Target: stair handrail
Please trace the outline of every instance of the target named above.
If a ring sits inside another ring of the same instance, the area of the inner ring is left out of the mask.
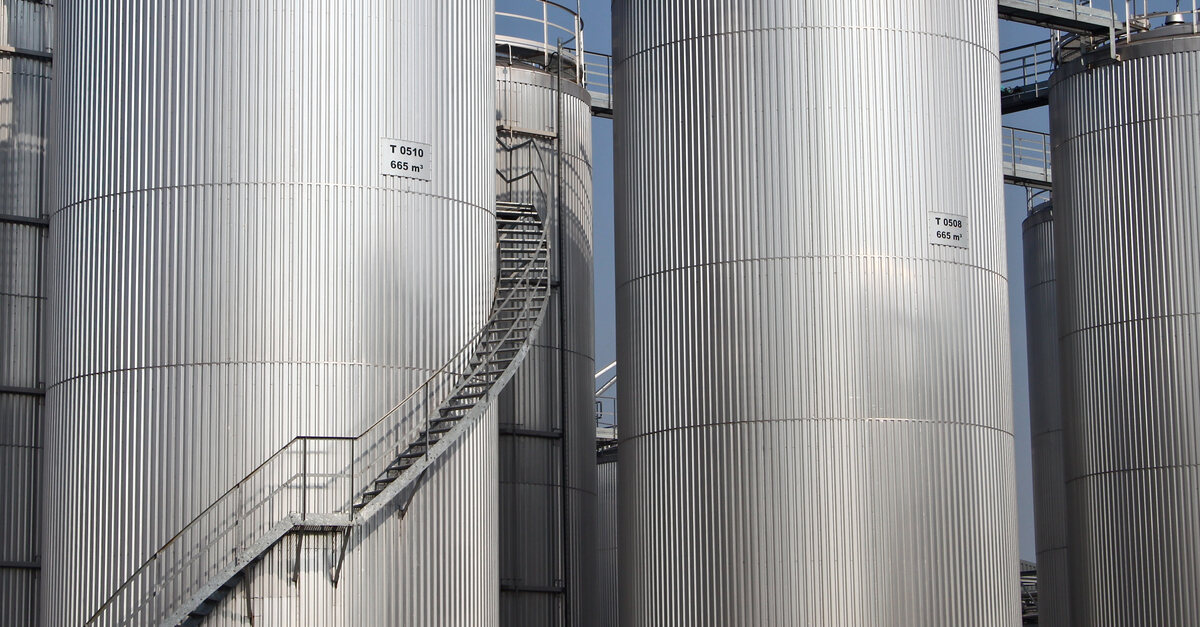
[[[295,436],[216,499],[168,540],[114,590],[85,623],[89,626],[95,625],[125,591],[130,590],[139,577],[149,571],[161,556],[191,531],[195,530],[201,521],[218,510],[218,506],[225,504],[235,496],[243,496],[242,492],[274,464],[286,459],[285,454],[299,447],[303,452],[300,472],[283,473],[289,478],[281,483],[268,495],[268,499],[253,505],[250,509],[240,508],[239,515],[231,524],[235,526],[240,525],[248,513],[258,510],[277,494],[292,485],[299,477],[302,482],[298,511],[289,509],[289,515],[299,513],[302,520],[310,516],[307,499],[309,478],[320,476],[342,476],[308,472],[307,465],[310,453],[309,444],[313,442],[349,443],[349,487],[344,504],[346,525],[352,523],[354,515],[353,506],[356,496],[368,484],[354,481],[359,474],[368,475],[371,481],[382,472],[371,473],[371,469],[358,474],[355,468],[358,454],[366,451],[356,451],[355,443],[365,438],[403,407],[416,399],[425,398],[427,406],[426,420],[409,430],[420,433],[423,426],[427,430],[430,411],[437,411],[437,406],[428,406],[432,403],[431,385],[449,375],[453,386],[454,379],[465,374],[450,369],[466,357],[468,361],[473,349],[479,345],[479,340],[490,331],[490,320],[496,309],[510,303],[518,291],[513,289],[497,307],[496,300],[500,294],[501,287],[498,279],[492,294],[492,309],[484,323],[459,350],[421,384],[357,436]],[[156,599],[167,582],[159,576],[157,585],[147,594],[145,599],[130,609],[130,616],[140,611]],[[530,271],[541,258],[536,256],[525,261],[519,276],[525,281],[529,280]],[[179,561],[175,564],[168,564],[172,570],[165,574],[173,575],[196,564]],[[544,229],[536,253],[548,252],[548,236]],[[217,545],[215,540],[195,550],[203,553]],[[284,520],[287,516],[268,516],[272,524]],[[213,565],[199,576],[219,570],[220,565]],[[325,523],[342,521],[323,516],[320,520]],[[509,206],[533,206],[517,203],[497,203]],[[527,303],[521,313],[530,311]],[[548,293],[548,285],[541,290]]]

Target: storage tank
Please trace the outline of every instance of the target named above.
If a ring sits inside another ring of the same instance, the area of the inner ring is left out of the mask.
[[[579,35],[575,13],[553,3],[525,2],[512,15],[541,14],[545,4],[549,22],[566,27],[551,39],[530,39],[519,37],[521,20],[497,19],[496,111],[497,199],[502,202],[532,204],[545,219],[551,243],[552,293],[545,321],[527,358],[499,401],[501,624],[514,627],[589,626],[595,621],[595,504],[596,492],[595,425],[592,404],[594,361],[592,211],[592,147],[591,100],[583,84],[577,56],[568,48],[559,60],[557,39]]]
[[[1014,456],[1004,213],[1002,208],[997,5],[988,0],[869,4],[771,0],[701,3],[614,1],[618,359],[621,365],[620,582],[621,625],[1013,625],[1019,621]]]
[[[45,118],[51,81],[53,7],[23,0],[0,0],[0,625],[37,625],[37,600],[40,571],[38,512],[41,501],[40,475],[45,381],[40,350],[43,309],[42,256],[46,233],[42,199],[44,175]]]
[[[1040,624],[1070,626],[1066,494],[1059,358],[1058,310],[1056,294],[1053,205],[1047,201],[1035,208],[1023,224],[1024,264],[1030,405],[1037,557],[1037,605]]]
[[[469,341],[487,318],[495,284],[493,3],[487,0],[391,1],[260,0],[243,4],[171,0],[152,4],[68,1],[59,4],[56,147],[50,191],[49,323],[44,556],[43,622],[56,626],[152,624],[188,597],[195,585],[174,576],[206,565],[170,562],[174,535],[227,495],[257,503],[257,484],[238,483],[298,435],[355,437],[395,406]],[[208,625],[496,625],[498,614],[496,444],[494,411],[427,472],[410,501],[344,536],[319,529],[287,536],[209,606]],[[304,467],[303,484],[338,483],[365,452],[330,448],[320,468]],[[184,537],[227,537],[249,519],[236,512]],[[254,518],[290,512],[253,510]]]
[[[1191,14],[1169,19],[1177,25],[1158,27],[1122,42],[1114,51],[1107,47],[1067,60],[1053,76],[1050,96],[1054,178],[1055,236],[1063,390],[1072,618],[1074,625],[1200,625],[1200,435],[1200,219],[1197,215],[1200,135],[1200,30]]]

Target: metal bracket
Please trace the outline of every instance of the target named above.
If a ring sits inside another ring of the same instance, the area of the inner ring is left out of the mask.
[[[243,580],[245,591],[246,615],[250,625],[253,627],[255,623],[255,616],[253,612],[251,589],[251,582],[250,573],[247,573]]]
[[[562,439],[563,435],[562,430],[546,430],[526,429],[510,425],[501,425],[498,432],[502,435],[525,437],[547,439],[555,440]]]
[[[38,218],[23,216],[8,214],[0,214],[0,223],[16,224],[30,226],[40,227],[44,228],[49,227],[49,218]]]
[[[292,583],[297,584],[299,580],[301,564],[301,559],[302,545],[304,534],[297,534],[297,538],[295,554],[295,566],[292,578]]]
[[[53,55],[51,52],[39,51],[30,49],[18,48],[6,45],[0,45],[0,54],[4,54],[34,60],[49,62],[53,62]]]
[[[0,386],[0,393],[5,394],[21,395],[26,396],[45,397],[47,391],[43,388],[29,388],[10,386]]]
[[[329,574],[331,582],[336,588],[339,581],[342,568],[348,547],[352,527],[347,527],[340,536],[341,540],[337,558],[333,567],[329,569]]]

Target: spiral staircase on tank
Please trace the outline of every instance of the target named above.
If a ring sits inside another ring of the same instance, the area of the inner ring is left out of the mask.
[[[533,205],[497,202],[497,278],[489,321],[464,347],[421,386],[358,437],[296,437],[217,500],[151,556],[88,618],[87,626],[132,625],[198,625],[244,577],[245,572],[289,533],[341,534],[341,556],[328,575],[336,584],[351,532],[393,505],[403,514],[423,477],[483,416],[523,361],[543,320],[549,297],[549,243],[544,223]]]

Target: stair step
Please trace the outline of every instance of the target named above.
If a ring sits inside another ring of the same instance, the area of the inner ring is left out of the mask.
[[[485,391],[478,392],[472,393],[466,393],[460,391],[451,396],[450,400],[463,400],[478,399],[486,396],[487,392]]]
[[[394,473],[398,475],[411,468],[415,461],[416,460],[400,460],[388,466],[384,471],[386,473]]]
[[[419,459],[426,456],[427,451],[426,451],[423,443],[412,447],[399,455],[399,459],[413,459],[411,460]],[[418,448],[421,450],[414,450]]]

